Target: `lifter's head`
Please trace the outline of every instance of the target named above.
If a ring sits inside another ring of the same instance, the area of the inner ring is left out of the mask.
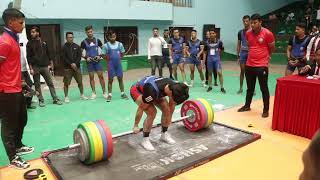
[[[170,95],[178,106],[180,104],[182,103],[189,98],[189,87],[183,83],[173,83],[175,84],[170,84],[169,87],[170,92],[167,94],[170,98]]]

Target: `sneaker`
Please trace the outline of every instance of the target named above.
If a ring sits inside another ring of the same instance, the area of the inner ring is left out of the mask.
[[[176,80],[172,77],[174,76],[170,76],[171,81],[172,80]]]
[[[194,82],[193,79],[190,83],[190,87],[194,87]]]
[[[172,138],[168,132],[164,132],[166,133],[161,133],[161,135],[160,140],[161,140],[169,144],[175,144],[176,143],[174,139],[172,139]]]
[[[96,94],[94,93],[93,92],[90,98],[92,100],[96,99]]]
[[[45,107],[45,105],[44,101],[39,101],[39,106],[41,107]]]
[[[269,112],[267,111],[262,113],[262,118],[266,118],[269,117]]]
[[[224,88],[221,88],[221,92],[224,94],[226,94],[226,92]]]
[[[28,163],[21,158],[20,156],[16,155],[15,156],[13,160],[12,159],[9,165],[9,167],[12,167],[18,169],[26,169],[30,167],[29,163]]]
[[[212,91],[212,87],[210,87],[207,89],[207,93],[208,92]]]
[[[122,94],[121,97],[123,99],[128,100],[129,99],[127,95],[126,94]]]
[[[22,147],[16,150],[16,154],[19,156],[27,154],[34,152],[34,147],[29,147],[25,145],[22,146]]]
[[[58,99],[57,99],[53,101],[53,104],[60,105],[64,104]],[[70,102],[70,101],[69,100],[69,102]]]
[[[238,108],[238,112],[243,112],[252,110],[251,109],[251,108],[246,106],[242,106],[239,110]]]
[[[150,138],[148,137],[144,137],[141,143],[142,147],[148,151],[154,151],[155,149],[152,144],[151,145]]]
[[[110,95],[108,95],[106,99],[107,102],[111,102],[112,96]]]
[[[80,98],[82,100],[88,100],[88,97],[87,97],[83,95],[81,95]]]
[[[70,103],[70,101],[68,97],[65,97],[64,102],[66,103]]]
[[[236,93],[238,94],[242,94],[243,92],[243,90],[241,89]]]
[[[217,82],[214,82],[214,86],[218,86]]]
[[[206,88],[207,88],[207,83],[206,85],[205,81],[203,81],[202,84],[203,87]]]
[[[134,134],[136,134],[140,132],[140,128],[138,126],[134,126],[132,130]]]
[[[109,95],[106,93],[104,93],[103,96],[106,100],[107,99]]]

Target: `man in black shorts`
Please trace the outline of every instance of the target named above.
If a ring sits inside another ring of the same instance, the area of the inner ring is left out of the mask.
[[[160,109],[162,113],[161,121],[162,129],[161,140],[169,144],[174,144],[175,142],[167,132],[168,128],[171,123],[171,119],[176,105],[178,105],[182,103],[189,98],[189,90],[188,86],[183,83],[178,83],[168,78],[164,78],[155,76],[148,76],[133,85],[130,90],[131,97],[138,106],[137,112],[136,112],[134,128],[133,129],[134,133],[138,133],[139,131],[138,125],[144,112],[145,112],[147,116],[144,122],[143,131],[143,139],[141,144],[146,150],[150,151],[154,150],[154,148],[150,141],[149,136],[152,126],[154,120],[156,116],[157,111],[156,106]],[[169,101],[164,97],[168,96]]]

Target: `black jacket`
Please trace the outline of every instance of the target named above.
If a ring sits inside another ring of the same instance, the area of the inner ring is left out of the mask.
[[[307,75],[311,76],[316,74],[316,68],[318,65],[315,60],[314,62],[309,64],[311,67],[311,68],[308,72],[304,73],[299,73],[299,75]],[[320,68],[319,66],[319,70],[320,72]]]
[[[28,63],[34,66],[44,67],[49,65],[51,60],[53,60],[48,48],[48,46],[46,43],[46,42],[39,40],[29,40],[26,47],[27,53],[27,57]]]
[[[62,58],[64,62],[64,68],[67,69],[71,69],[71,64],[74,63],[76,64],[79,69],[80,67],[81,56],[82,54],[80,46],[75,43],[71,44],[69,43],[65,43],[62,49]]]

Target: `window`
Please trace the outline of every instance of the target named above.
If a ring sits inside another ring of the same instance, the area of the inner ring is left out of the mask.
[[[111,30],[115,32],[117,35],[117,41],[123,43],[127,55],[139,54],[138,53],[138,36],[137,27],[135,26],[122,26],[120,27],[110,26],[104,28],[104,32],[105,36],[104,41],[107,42],[107,32]]]

